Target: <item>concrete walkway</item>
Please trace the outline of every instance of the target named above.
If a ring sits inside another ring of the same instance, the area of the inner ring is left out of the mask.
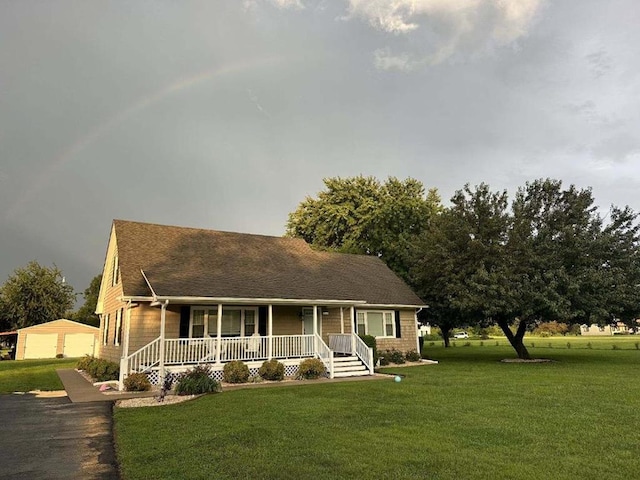
[[[111,402],[122,399],[138,398],[143,397],[152,397],[158,393],[151,391],[147,392],[122,392],[112,391],[109,393],[103,393],[99,391],[99,387],[94,386],[79,373],[73,369],[58,369],[56,371],[71,402],[76,403],[99,402]]]

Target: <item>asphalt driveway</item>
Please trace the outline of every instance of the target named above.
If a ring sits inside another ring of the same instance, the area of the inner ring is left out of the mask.
[[[112,429],[111,402],[87,403],[71,403],[67,397],[49,398],[41,398],[27,394],[23,395],[0,395],[0,479],[119,479],[113,446]]]

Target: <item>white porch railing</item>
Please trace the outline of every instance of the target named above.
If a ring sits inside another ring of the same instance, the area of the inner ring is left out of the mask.
[[[375,366],[373,359],[373,349],[367,346],[361,338],[357,334],[353,334],[353,338],[355,342],[355,353],[361,360],[368,369],[370,374],[373,375]]]
[[[134,371],[137,372],[144,372],[150,370],[151,368],[159,363],[160,355],[160,336],[148,344],[142,347],[122,361],[126,361],[126,373]],[[122,370],[122,363],[121,365],[121,372]]]
[[[168,366],[226,362],[234,360],[249,361],[267,360],[271,350],[271,358],[285,359],[290,358],[318,357],[327,368],[330,378],[334,378],[334,352],[357,355],[372,375],[374,370],[373,351],[356,334],[341,334],[329,336],[330,347],[317,335],[256,336],[223,338],[184,338],[164,340],[164,365]],[[130,372],[146,372],[160,364],[160,337],[121,360],[121,382]],[[271,340],[271,349],[268,348]]]
[[[181,365],[224,362],[235,360],[247,361],[267,359],[268,353],[269,337],[263,336],[221,338],[218,344],[218,338],[192,338],[164,339],[164,365]],[[311,357],[315,356],[314,335],[287,335],[272,337],[272,358],[290,358]],[[130,372],[144,372],[158,365],[160,360],[160,337],[121,360],[121,369],[126,375]]]
[[[315,334],[315,347],[317,357],[322,361],[326,368],[329,374],[329,378],[334,378],[333,356],[333,352],[326,344],[319,335]]]
[[[337,353],[348,354],[352,353],[352,334],[329,334],[329,348]]]

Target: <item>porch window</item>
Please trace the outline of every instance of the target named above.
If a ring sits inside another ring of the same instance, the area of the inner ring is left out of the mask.
[[[357,329],[359,334],[365,334],[377,337],[395,337],[395,323],[393,317],[393,312],[385,311],[359,311],[357,314]]]
[[[204,337],[204,329],[205,321],[204,323],[205,310],[193,310],[192,315],[192,319],[191,338],[200,338]]]
[[[221,337],[228,337],[249,336],[257,332],[257,308],[245,308],[231,307],[222,309],[221,332]],[[190,332],[190,338],[217,337],[217,308],[192,307],[191,311]]]
[[[222,321],[222,336],[225,337],[241,336],[241,324],[242,310],[231,310],[223,308]]]
[[[244,336],[250,336],[257,332],[256,323],[256,315],[254,310],[245,310],[245,329]]]

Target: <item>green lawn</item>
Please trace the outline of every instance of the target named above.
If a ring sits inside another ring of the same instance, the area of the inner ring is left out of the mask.
[[[35,390],[62,390],[63,386],[56,372],[56,369],[63,368],[74,368],[78,359],[45,359],[43,360],[0,361],[0,394],[16,392],[23,392]]]
[[[533,336],[527,334],[524,339],[524,343],[527,348],[567,348],[600,349],[610,350],[615,348],[636,350],[640,349],[640,335],[591,336],[576,336],[572,335],[547,337]],[[482,340],[475,338],[467,339],[450,339],[451,346],[464,346],[468,343],[472,346],[497,346],[508,346],[509,343],[506,337],[493,337],[488,340]],[[440,341],[425,341],[426,345],[442,346],[444,342]]]
[[[115,426],[117,449],[125,480],[155,478],[225,478],[330,479],[337,478],[522,479],[634,479],[640,469],[639,437],[636,420],[640,409],[640,384],[637,380],[640,363],[640,350],[532,348],[533,355],[557,360],[547,364],[503,364],[497,360],[513,356],[511,348],[493,346],[461,348],[428,347],[430,357],[440,360],[440,365],[387,369],[407,376],[399,383],[387,380],[260,389],[230,391],[181,404],[157,408],[115,409]]]

